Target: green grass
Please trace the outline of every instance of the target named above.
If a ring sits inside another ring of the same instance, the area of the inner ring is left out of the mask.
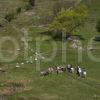
[[[41,45],[41,51],[44,57],[50,57],[52,52],[52,46],[51,44],[53,40],[52,37],[45,35],[39,33],[46,31],[45,27],[41,28],[37,27],[33,27],[35,22],[35,26],[38,23],[33,20],[38,21],[34,19],[34,15],[29,16],[24,14],[26,13],[24,12],[23,12],[17,16],[17,19],[14,19],[11,23],[7,23],[4,27],[0,28],[0,37],[7,36],[12,36],[16,39],[17,39],[20,45],[21,49],[20,53],[17,59],[14,61],[10,63],[1,63],[0,67],[4,68],[7,72],[5,73],[0,72],[0,89],[5,88],[5,83],[10,80],[16,81],[25,80],[32,80],[27,85],[28,88],[31,88],[27,91],[24,91],[20,93],[16,93],[9,96],[5,96],[4,100],[100,100],[100,62],[97,62],[93,61],[88,57],[87,52],[83,52],[83,61],[79,63],[77,59],[78,57],[77,53],[77,49],[72,49],[69,47],[69,43],[65,42],[66,47],[68,47],[66,50],[66,58],[66,62],[62,62],[62,47],[61,49],[62,44],[61,41],[55,41],[57,44],[57,53],[55,57],[52,61],[48,62],[44,62],[42,59],[40,69],[45,69],[52,66],[60,65],[64,65],[71,64],[75,67],[79,64],[84,68],[86,68],[88,74],[86,79],[78,79],[76,75],[74,74],[69,74],[65,73],[57,75],[55,74],[50,75],[46,77],[41,77],[39,71],[36,71],[36,63],[34,60],[33,64],[26,64],[17,69],[16,66],[15,68],[17,62],[21,63],[26,61],[23,58],[23,42],[21,42],[21,37],[23,37],[23,32],[20,30],[23,28],[28,29],[29,34],[32,38],[32,42],[30,42],[30,46],[35,52],[36,48],[36,37],[40,38],[39,42],[43,43]],[[90,21],[86,23],[86,25],[79,32],[79,33],[85,40],[82,41],[84,47],[86,47],[90,38],[98,34],[95,29],[95,27],[96,21]],[[11,5],[12,3],[14,7],[23,6],[23,1],[25,0],[18,0],[18,2],[15,6],[14,3],[16,1],[12,0],[13,1],[6,0],[6,4],[5,6],[5,1],[0,1],[0,8],[7,7],[10,9],[5,8],[10,12],[12,8]],[[90,19],[92,18],[96,20],[99,18],[99,10],[95,12],[92,11],[96,8],[95,7],[99,9],[99,4],[99,0],[97,0],[98,2],[90,3],[91,8],[89,8],[90,15],[89,18]],[[3,53],[6,55],[10,57],[11,55],[6,50],[11,51],[13,47],[10,43],[5,43],[2,48],[3,48]],[[97,57],[100,58],[100,51],[99,49],[92,53]],[[100,48],[100,43],[96,42],[94,42],[94,47],[96,48]],[[29,50],[29,56],[33,55],[33,59],[35,57],[34,53]],[[96,17],[91,17],[91,15],[95,16]],[[17,29],[13,28],[14,25]],[[84,2],[88,4],[86,0]],[[7,13],[5,11],[1,10],[5,13]],[[44,40],[43,42],[41,41]]]

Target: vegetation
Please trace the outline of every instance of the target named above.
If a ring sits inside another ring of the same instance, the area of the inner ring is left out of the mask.
[[[21,14],[22,9],[20,6],[19,9],[18,7],[16,11],[18,15],[20,12]]]
[[[87,10],[83,7],[79,6],[81,7],[76,7],[72,9],[62,9],[57,15],[54,19],[54,20],[49,26],[50,30],[56,32],[64,33],[70,35],[71,35],[77,31],[77,29],[78,31],[80,27],[83,26],[85,21],[86,21],[87,15]]]
[[[97,32],[100,32],[100,21],[98,21],[96,26]]]
[[[35,6],[35,0],[29,0],[29,4],[32,6]]]
[[[10,36],[14,38],[18,43],[20,47],[18,58],[12,62],[6,63],[8,62],[1,62],[1,57],[0,60],[0,100],[67,100],[65,99],[72,100],[100,100],[100,62],[95,61],[89,57],[88,50],[85,49],[89,48],[86,46],[92,46],[89,42],[93,37],[98,35],[99,34],[96,29],[96,25],[100,16],[100,0],[82,0],[81,4],[87,5],[88,15],[88,19],[83,21],[81,26],[76,28],[75,29],[71,34],[75,34],[76,31],[76,33],[84,38],[84,41],[81,41],[83,49],[81,52],[82,54],[82,61],[78,62],[78,53],[77,49],[73,49],[71,46],[72,44],[72,40],[71,42],[67,41],[64,42],[60,41],[56,41],[49,35],[43,34],[41,33],[45,33],[48,29],[47,25],[48,25],[49,21],[45,24],[42,19],[46,22],[45,19],[46,17],[49,18],[53,12],[53,7],[58,0],[36,0],[36,3],[35,8],[30,10],[31,11],[27,11],[23,8],[26,6],[28,0],[1,0],[0,3],[0,24],[4,26],[5,27],[0,27],[0,40],[2,40],[2,37],[6,36]],[[71,64],[76,68],[77,65],[80,65],[81,67],[86,69],[87,73],[87,77],[85,78],[77,78],[76,73],[74,74],[64,73],[56,75],[57,74],[50,74],[49,76],[43,77],[40,76],[40,71],[36,71],[36,66],[38,63],[34,60],[36,56],[35,54],[36,50],[36,40],[38,38],[38,42],[41,44],[40,49],[41,49],[40,54],[45,57],[45,59],[41,59],[40,62],[40,69],[43,70],[48,68],[49,67],[60,66]],[[30,60],[31,56],[33,60],[33,63],[27,63],[23,56],[24,50],[24,43],[21,41],[24,36],[24,32],[21,30],[26,29],[26,32],[28,32],[28,36],[31,37],[32,41],[29,41],[29,53],[28,57]],[[8,42],[5,41],[2,45],[0,52],[0,53],[3,52],[4,57],[6,57],[11,58],[12,54],[16,51],[11,40],[11,42],[7,41]],[[93,45],[92,45],[94,49],[93,51],[89,51],[89,53],[93,54],[94,57],[99,59],[100,57],[100,42],[94,41],[93,40]],[[6,23],[5,19],[4,19],[7,14],[15,12],[16,14],[16,9],[22,7],[22,11],[18,14],[16,18],[9,23]],[[56,55],[52,61],[45,62],[47,61],[44,61],[52,55],[53,49],[56,53]],[[62,11],[66,12],[67,10],[65,9],[61,11],[57,11],[57,17]],[[66,56],[66,61],[62,61],[62,56]],[[62,47],[63,43],[66,48],[65,50],[62,50]],[[16,68],[16,63],[19,63],[20,67]],[[55,47],[57,48],[54,50],[52,44],[56,44]],[[73,12],[73,9],[69,10]],[[68,0],[61,0],[64,1],[68,1]],[[23,61],[24,65],[21,64]],[[69,1],[73,1],[74,0],[70,0]],[[54,34],[54,32],[51,33]],[[54,31],[55,27],[53,30]],[[66,33],[67,35],[67,30]]]
[[[15,20],[15,13],[8,13],[5,17],[5,19],[9,22],[11,22],[14,18]]]
[[[58,16],[57,15],[61,10],[62,9],[67,9],[75,5],[75,1],[70,2],[65,0],[61,1],[63,0],[57,0],[59,1],[55,2],[53,9],[53,12],[54,16]]]
[[[28,4],[26,6],[26,10],[31,10],[35,5],[35,0],[28,0]]]

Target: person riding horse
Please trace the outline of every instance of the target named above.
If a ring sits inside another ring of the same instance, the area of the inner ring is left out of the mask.
[[[67,67],[67,71],[70,72],[71,70],[72,65],[68,64]]]
[[[76,70],[76,74],[80,77],[82,74],[82,68],[81,70],[80,66],[77,66]]]
[[[74,73],[74,67],[73,69],[72,65],[68,64],[70,65],[67,65],[67,71],[71,73]]]
[[[80,77],[84,77],[85,78],[87,74],[86,70],[81,68],[79,67],[81,66],[77,66],[76,71],[78,72],[76,74]]]

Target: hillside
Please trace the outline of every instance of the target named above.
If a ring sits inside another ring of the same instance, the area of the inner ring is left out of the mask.
[[[97,58],[99,61],[100,55],[100,42],[97,42],[93,41],[93,48],[95,48],[95,50],[90,53],[87,49],[90,45],[89,40],[98,34],[95,28],[97,20],[100,18],[100,0],[36,0],[35,5],[32,9],[28,10],[26,10],[27,2],[27,0],[0,0],[0,100],[100,100],[100,61],[97,62],[92,59],[89,55],[93,54],[93,56]],[[72,43],[70,40],[69,42],[65,41],[56,40],[51,36],[43,33],[47,32],[47,24],[49,24],[54,16],[55,12],[59,10],[59,6],[61,2],[62,3],[61,7],[63,6],[67,8],[71,7],[74,5],[79,4],[79,3],[83,5],[84,4],[87,6],[88,10],[88,19],[85,25],[85,26],[80,29],[79,30],[77,34],[83,38],[83,40],[80,40],[82,44],[83,50],[79,53],[76,47],[76,49],[71,47]],[[40,75],[40,71],[46,70],[46,69],[50,67],[63,66],[67,66],[68,64],[72,64],[73,68],[77,69],[75,68],[79,65],[88,72],[86,78],[81,78],[76,75],[76,70],[73,74],[71,73],[66,73],[68,72],[58,74],[54,73],[51,74],[47,76],[43,77]],[[15,54],[17,57],[16,59],[10,62],[6,62],[2,61],[2,54],[9,59]],[[14,13],[15,15],[15,18],[9,22],[10,21],[5,20],[5,16],[9,13]],[[32,39],[28,42],[28,52],[24,53],[25,52],[27,44],[23,42],[24,38],[27,34],[30,38],[26,37],[26,39]],[[22,9],[20,13],[15,14],[16,10],[20,7]],[[11,37],[11,41],[8,40],[6,41],[2,39],[8,39],[6,38]],[[24,55],[28,53],[28,55],[27,59],[26,60]],[[81,59],[77,59],[82,55],[82,61],[79,62]],[[51,56],[55,57],[51,60],[49,59]],[[67,57],[63,59],[62,60],[62,56]],[[64,51],[62,46],[66,47],[66,50],[64,47]],[[17,46],[17,48],[15,48],[15,43]],[[14,43],[11,42],[15,39]],[[16,55],[16,50],[18,51],[17,53]],[[37,44],[39,43],[40,45]]]
[[[30,20],[35,24],[47,24],[47,22],[50,22],[55,13],[55,9],[59,9],[64,6],[67,8],[68,8],[74,5],[80,1],[81,0],[49,0],[51,1],[47,0],[37,0],[35,1],[35,5],[33,9],[29,10],[30,11],[24,10],[27,8],[28,0],[17,0],[17,3],[16,0],[10,0],[12,1],[6,0],[7,1],[3,0],[5,1],[0,1],[0,17],[1,23],[2,21],[7,14],[12,13],[16,13],[16,12],[18,8],[21,8],[22,10],[21,14],[16,17],[18,18],[14,21],[17,21],[17,19],[21,21],[23,21],[23,17],[25,21],[26,19],[30,24]]]

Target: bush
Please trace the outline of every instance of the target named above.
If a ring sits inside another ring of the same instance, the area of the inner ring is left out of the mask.
[[[28,10],[31,10],[32,8],[33,7],[29,4],[25,6],[27,7],[24,9]]]
[[[53,12],[54,16],[58,16],[57,15],[61,10],[62,8],[67,9],[71,7],[75,4],[75,1],[72,1],[68,0],[70,1],[58,0],[55,2],[53,9]]]
[[[18,9],[17,7],[17,11],[16,9],[17,14],[21,13],[22,8],[20,7]]]
[[[0,22],[0,27],[2,27],[2,24]]]
[[[100,36],[96,36],[94,40],[96,41],[100,41]]]
[[[29,5],[34,6],[35,4],[35,0],[29,0]]]
[[[98,21],[96,26],[97,32],[100,32],[100,21]]]
[[[35,5],[35,0],[28,0],[28,4],[26,6],[26,10],[31,10]]]
[[[8,13],[5,17],[5,19],[9,22],[11,22],[14,18],[15,20],[15,14],[13,13]]]

